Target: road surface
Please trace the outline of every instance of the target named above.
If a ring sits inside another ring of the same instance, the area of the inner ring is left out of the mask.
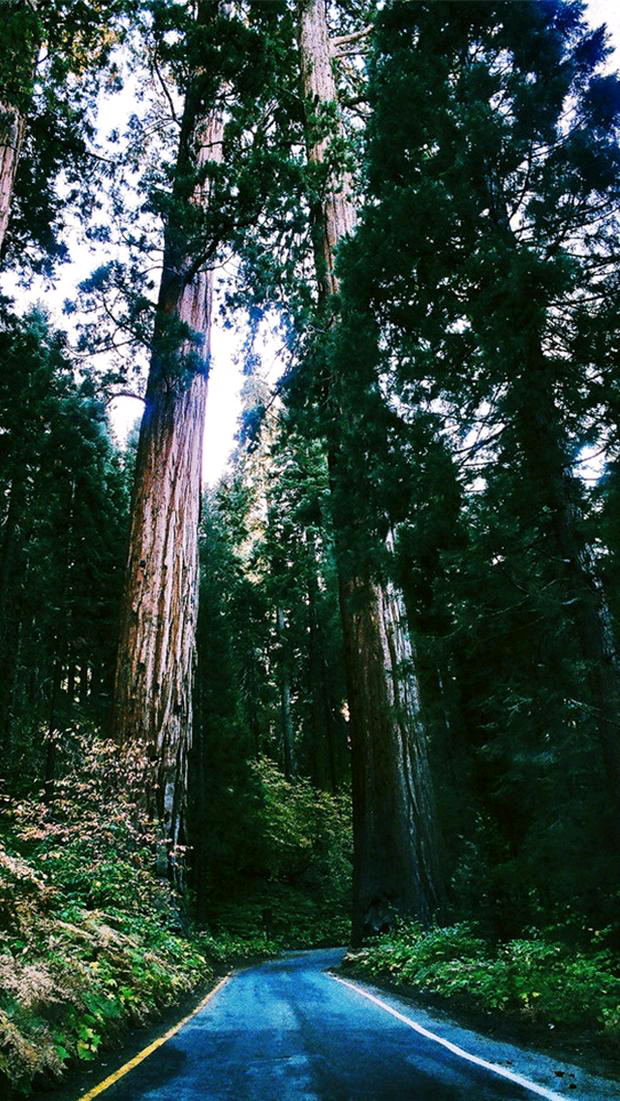
[[[475,1064],[412,1028],[405,1015],[415,1021],[416,1013],[389,996],[376,994],[382,1005],[326,974],[325,970],[338,964],[343,953],[335,950],[299,953],[240,972],[217,992],[211,1002],[156,1051],[100,1095],[103,1101],[462,1101],[530,1101],[537,1096],[556,1097],[549,1089],[531,1089]]]

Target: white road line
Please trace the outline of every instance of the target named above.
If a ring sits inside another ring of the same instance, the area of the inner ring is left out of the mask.
[[[331,972],[327,972],[330,978],[348,987],[359,995],[376,1005],[421,1035],[445,1048],[458,1057],[477,1066],[492,1072],[512,1082],[549,1101],[566,1101],[566,1097],[533,1082],[520,1075],[515,1073],[504,1067],[481,1058],[426,1029],[379,998],[355,984]]]

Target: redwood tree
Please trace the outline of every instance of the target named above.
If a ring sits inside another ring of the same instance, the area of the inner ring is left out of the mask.
[[[149,207],[164,216],[165,227],[162,274],[155,316],[134,489],[131,532],[115,687],[115,730],[133,776],[144,789],[149,810],[160,825],[159,867],[179,879],[178,847],[184,844],[188,752],[192,738],[192,697],[198,582],[197,532],[200,506],[204,421],[209,366],[214,267],[220,263],[223,245],[232,245],[244,226],[255,224],[276,169],[261,147],[261,136],[272,105],[270,74],[275,71],[269,27],[281,17],[280,5],[246,4],[240,14],[225,0],[201,0],[190,12],[176,4],[153,4],[153,71],[160,83],[167,78],[161,67],[166,65],[183,97],[178,146],[169,191],[162,187],[161,171],[151,165]],[[133,273],[129,273],[129,319],[145,311],[145,293],[130,298]],[[177,121],[173,93],[163,87],[172,121]],[[145,288],[144,271],[133,284]]]
[[[393,910],[428,921],[439,907],[441,898],[438,845],[426,736],[420,720],[413,650],[406,631],[403,601],[392,585],[376,580],[370,562],[358,562],[352,572],[350,556],[344,553],[347,532],[342,510],[336,510],[336,538],[340,545],[340,595],[347,670],[347,686],[351,721],[354,833],[353,940],[391,923]],[[299,0],[299,47],[306,117],[308,161],[318,168],[319,191],[314,209],[314,254],[323,325],[329,327],[336,319],[339,286],[336,271],[337,246],[355,230],[355,215],[352,182],[341,157],[342,132],[327,21],[325,0]],[[328,447],[332,487],[347,494],[343,431],[345,379],[325,372],[324,390],[328,412]]]
[[[118,740],[145,786],[147,806],[164,831],[157,864],[178,878],[179,866],[175,849],[184,842],[188,752],[191,742],[198,570],[197,534],[200,502],[205,408],[209,365],[213,283],[209,260],[217,243],[203,239],[198,248],[197,230],[208,208],[213,175],[222,157],[223,126],[218,82],[195,65],[187,83],[169,215],[165,233],[163,267],[136,468],[125,595],[123,603],[115,688],[115,727]],[[219,17],[218,3],[204,2],[198,5],[196,23],[199,33]]]

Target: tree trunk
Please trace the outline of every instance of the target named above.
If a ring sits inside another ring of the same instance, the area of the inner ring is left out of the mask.
[[[325,640],[321,622],[317,573],[318,568],[315,541],[307,530],[305,540],[307,551],[307,589],[309,656],[311,696],[311,728],[306,749],[309,773],[314,786],[335,793],[346,770],[338,750],[338,736],[327,674],[325,651]]]
[[[415,672],[394,593],[381,588],[368,577],[347,578],[340,574],[340,593],[352,734],[354,858],[353,885],[353,940],[357,944],[363,936],[389,926],[394,910],[428,921],[439,906],[437,842],[431,780],[425,741],[416,710]],[[331,63],[325,0],[299,0],[299,37],[303,90],[307,109],[309,162],[323,164],[329,152],[329,137],[312,134],[317,108],[336,104],[337,94]],[[356,227],[351,182],[343,173],[336,181],[328,181],[315,227],[315,261],[321,297],[327,306],[338,291],[335,263],[335,247]],[[329,444],[329,465],[332,486],[341,461],[337,427]],[[328,384],[331,404],[337,403],[332,382]],[[334,423],[338,425],[339,411],[335,409]],[[401,658],[407,653],[406,672]],[[336,530],[336,540],[342,542],[342,535]]]
[[[4,242],[9,222],[16,178],[26,127],[23,104],[21,108],[13,104],[0,102],[0,258],[3,254]],[[33,76],[35,70],[36,48],[32,42],[27,42],[25,38],[22,42],[22,51],[28,53],[33,50],[30,56]],[[32,13],[36,13],[40,0],[27,0]],[[24,61],[22,56],[18,62]]]
[[[437,847],[434,836],[434,803],[425,739],[414,711],[417,693],[412,669],[403,674],[397,658],[405,636],[394,616],[394,607],[382,588],[372,583],[354,580],[342,593],[349,703],[353,735],[352,756],[354,836],[354,901],[353,940],[356,944],[367,934],[383,931],[391,925],[394,911],[429,923],[439,906]]]
[[[86,706],[89,696],[89,667],[85,659],[83,660],[80,666],[79,679],[79,701],[82,708]]]
[[[18,109],[0,103],[0,256],[2,253],[4,240],[8,226],[16,174],[25,130],[25,121]]]
[[[48,727],[45,742],[45,750],[43,764],[43,776],[44,798],[46,803],[51,802],[54,796],[54,790],[60,733],[58,726],[58,705],[60,696],[63,670],[62,663],[62,654],[60,651],[54,661],[50,690],[50,698]]]
[[[10,484],[8,503],[0,535],[0,666],[2,673],[0,680],[0,747],[7,751],[9,743],[12,705],[17,664],[17,639],[20,633],[22,609],[21,591],[26,573],[22,559],[24,533],[20,529],[27,506],[26,481],[24,465],[13,476]]]
[[[337,92],[332,69],[325,0],[298,0],[299,18],[299,42],[303,89],[306,107],[308,160],[314,164],[323,164],[329,154],[330,136],[312,132],[316,124],[312,116],[320,108],[337,102]],[[356,220],[351,181],[347,175],[341,175],[338,180],[329,182],[315,220],[314,258],[321,296],[327,300],[339,290],[335,270],[335,252],[340,241],[354,231]]]
[[[192,258],[184,255],[182,233],[171,223],[167,230],[156,329],[138,450],[132,506],[129,555],[122,612],[115,686],[115,726],[117,738],[132,767],[133,780],[144,789],[147,808],[160,825],[157,868],[179,884],[183,880],[179,846],[184,845],[187,790],[187,756],[191,744],[193,683],[198,590],[198,536],[205,409],[208,376],[213,287],[211,271],[192,269]],[[214,110],[206,119],[199,115],[200,95],[187,94],[183,120],[177,177],[200,168],[208,161],[220,161],[223,121]],[[170,323],[183,322],[193,335],[183,343],[174,363],[163,350]],[[205,207],[209,200],[208,182],[196,187],[192,201]]]
[[[280,653],[279,658],[280,697],[281,705],[281,736],[283,771],[288,780],[296,774],[296,768],[293,725],[291,710],[291,683],[289,657],[285,632],[285,617],[282,607],[277,607],[276,612],[276,619]]]
[[[0,534],[0,623],[2,623],[10,585],[16,554],[17,533],[22,516],[26,501],[25,482],[25,475],[23,467],[19,472],[13,474],[10,484],[8,506]]]

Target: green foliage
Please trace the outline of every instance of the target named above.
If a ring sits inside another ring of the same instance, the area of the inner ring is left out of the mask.
[[[255,447],[239,454],[234,475],[210,494],[206,503],[201,543],[202,560],[192,778],[192,873],[199,920],[252,934],[265,926],[264,914],[270,910],[273,933],[299,945],[347,940],[351,843],[346,794],[347,758],[343,673],[336,586],[329,525],[324,508],[327,477],[322,448],[305,442],[278,421],[265,426]],[[290,707],[286,724],[282,700],[288,690]]]
[[[250,956],[272,954],[279,946],[262,933],[249,937],[193,935],[168,884],[153,875],[153,829],[123,792],[123,775],[115,746],[90,732],[74,746],[77,763],[57,785],[54,801],[3,799],[0,856],[0,1080],[26,1093],[34,1076],[60,1076],[67,1063],[94,1058],[102,1044],[109,1044],[130,1024],[145,1021],[213,977],[215,970]]]
[[[76,382],[62,332],[54,331],[40,310],[18,319],[4,306],[0,316],[0,524],[0,659],[4,671],[0,688],[0,737],[5,753],[4,774],[12,790],[30,791],[43,778],[50,783],[61,769],[62,754],[70,751],[70,739],[62,739],[60,731],[105,718],[109,705],[117,628],[117,615],[127,534],[131,455],[122,456],[111,443],[104,407],[88,374]]]
[[[8,231],[3,260],[23,271],[30,266],[50,272],[54,261],[67,257],[63,234],[68,208],[87,218],[97,206],[96,190],[102,164],[92,153],[94,134],[92,117],[97,95],[107,79],[113,84],[117,72],[111,55],[126,35],[128,21],[143,6],[139,0],[112,0],[85,4],[82,0],[47,0],[39,5],[16,0],[5,0],[3,7],[3,37],[0,55],[0,103],[18,109],[24,123]],[[62,175],[64,187],[62,197],[56,183]],[[0,114],[0,136],[3,130],[3,118]]]
[[[231,838],[231,821],[211,818],[207,842],[210,859],[200,889],[204,897],[202,915],[205,921],[225,937],[229,933],[260,945],[265,937],[284,947],[308,947],[346,942],[350,934],[351,825],[350,798],[344,793],[336,795],[319,791],[303,778],[288,780],[268,757],[250,763],[244,785],[236,788],[237,822]],[[222,870],[219,856],[223,851],[231,866]]]
[[[383,978],[425,994],[438,995],[458,1005],[516,1016],[549,1026],[565,1026],[596,1029],[607,1034],[611,1041],[617,1040],[620,1009],[620,984],[617,955],[608,950],[578,950],[546,933],[498,944],[484,940],[471,923],[461,923],[450,927],[423,929],[417,924],[399,925],[393,932],[381,936],[368,947],[347,957],[344,965],[356,974]]]
[[[344,793],[336,795],[315,789],[306,779],[287,780],[275,765],[265,757],[251,765],[257,782],[258,804],[254,827],[248,844],[247,865],[250,881],[262,879],[262,888],[244,892],[245,904],[255,896],[255,905],[272,910],[270,926],[275,934],[294,947],[339,943],[348,940],[350,916],[350,886],[352,847],[350,797]]]
[[[287,782],[271,761],[261,760],[254,765],[257,799],[253,821],[246,823],[248,853],[244,879],[237,880],[238,894],[217,899],[211,918],[212,931],[192,931],[169,885],[153,875],[154,828],[124,793],[122,768],[115,746],[93,732],[72,736],[72,765],[55,784],[53,801],[3,799],[3,842],[0,851],[0,1079],[26,1092],[34,1076],[59,1075],[69,1062],[94,1058],[101,1044],[110,1043],[128,1024],[147,1020],[232,963],[289,948],[346,941],[348,930],[348,891],[350,872],[350,809],[346,797],[317,794],[307,781]]]
[[[602,685],[615,648],[599,573],[606,568],[613,614],[615,569],[613,478],[608,479],[603,540],[597,503],[580,463],[581,448],[595,441],[615,461],[617,413],[617,257],[620,186],[618,78],[604,76],[605,34],[587,27],[579,3],[451,4],[391,1],[378,12],[369,69],[370,113],[364,139],[366,198],[356,235],[339,252],[342,318],[331,338],[330,363],[341,382],[347,464],[338,493],[348,556],[361,559],[375,535],[375,569],[390,570],[402,587],[416,650],[421,710],[429,737],[455,914],[479,917],[502,938],[518,935],[523,926],[570,903],[599,920],[613,912],[618,868],[614,830],[618,784],[610,769],[620,697],[615,673]],[[395,529],[396,560],[381,561],[381,537],[389,523]]]

